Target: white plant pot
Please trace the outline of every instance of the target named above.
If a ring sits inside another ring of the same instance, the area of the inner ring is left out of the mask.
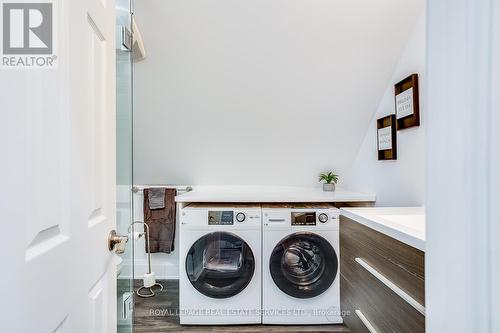
[[[331,192],[335,191],[335,183],[323,183],[323,191],[326,191]]]

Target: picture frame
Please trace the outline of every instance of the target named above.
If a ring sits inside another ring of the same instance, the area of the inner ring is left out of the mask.
[[[415,73],[395,84],[395,107],[397,126],[397,130],[400,130],[420,125],[419,104],[418,75]]]
[[[381,118],[377,120],[377,142],[378,160],[397,160],[397,139],[396,130],[397,132],[396,115],[392,114],[385,117]]]

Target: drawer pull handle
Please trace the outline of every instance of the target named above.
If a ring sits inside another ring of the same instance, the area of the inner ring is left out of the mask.
[[[425,316],[425,307],[391,281],[381,274],[375,269],[369,265],[366,261],[358,257],[354,260],[380,281],[399,296],[423,315]]]
[[[360,310],[355,310],[355,312],[356,314],[363,323],[370,333],[378,333],[373,326],[363,314]]]

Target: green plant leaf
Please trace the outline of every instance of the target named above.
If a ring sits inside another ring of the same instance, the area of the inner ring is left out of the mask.
[[[334,183],[336,184],[338,181],[339,176],[331,171],[323,173],[320,173],[318,180],[319,182],[324,181],[329,184],[333,182]]]

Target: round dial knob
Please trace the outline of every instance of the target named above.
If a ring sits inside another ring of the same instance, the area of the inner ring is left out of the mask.
[[[320,213],[322,214],[319,214],[318,218],[319,222],[324,223],[326,223],[328,220],[328,215],[324,213]]]
[[[236,216],[236,220],[239,222],[243,222],[246,218],[245,214],[241,212],[239,213],[237,213]]]

